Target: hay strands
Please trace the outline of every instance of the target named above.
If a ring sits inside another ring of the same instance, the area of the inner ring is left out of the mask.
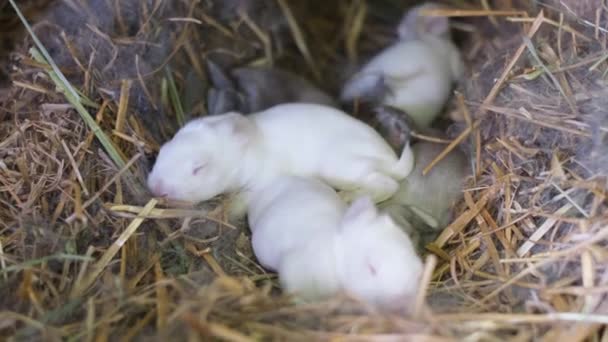
[[[56,64],[44,46],[33,31],[27,20],[13,0],[9,0],[15,11],[35,43],[36,47],[31,47],[30,52],[35,61],[41,64],[50,66],[50,69],[45,68],[49,76],[66,97],[68,101],[76,110],[95,135],[106,151],[112,160],[119,169],[125,167],[126,163],[121,154],[108,136],[104,132],[91,115],[85,108],[83,103],[94,103],[85,97],[81,97]],[[144,193],[142,187],[136,177],[128,170],[125,170],[125,176],[130,184],[133,184],[133,189],[141,195]]]
[[[106,251],[98,261],[92,267],[90,273],[83,278],[81,282],[75,283],[69,298],[74,298],[80,296],[90,287],[111,261],[121,248],[127,241],[137,230],[145,219],[144,217],[150,213],[157,203],[157,199],[151,199],[144,207],[141,213],[142,217],[136,217],[131,223],[115,241]]]

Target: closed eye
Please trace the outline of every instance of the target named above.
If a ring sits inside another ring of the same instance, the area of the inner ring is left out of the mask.
[[[364,260],[366,261],[366,265],[370,273],[374,278],[377,274],[377,270],[374,266],[369,257],[368,257]]]
[[[208,165],[206,164],[201,164],[203,165],[199,165],[194,168],[192,172],[193,175],[197,175],[199,173]]]

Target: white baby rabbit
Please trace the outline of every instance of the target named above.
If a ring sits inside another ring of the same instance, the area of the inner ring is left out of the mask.
[[[202,201],[223,193],[249,190],[265,185],[281,174],[290,174],[317,178],[328,183],[334,188],[347,191],[344,198],[351,199],[362,194],[368,194],[377,202],[387,199],[398,190],[399,184],[413,169],[412,153],[409,144],[403,149],[400,159],[388,144],[373,128],[337,109],[317,104],[291,103],[274,106],[267,110],[247,116],[234,112],[192,120],[176,133],[173,138],[162,146],[148,179],[148,186],[156,196],[164,196],[175,200]]]
[[[280,261],[278,268],[279,281],[284,292],[294,295],[298,300],[306,302],[327,299],[343,292],[343,285],[338,277],[337,268],[337,258],[335,254],[336,250],[335,246],[338,238],[336,231],[337,225],[330,231],[319,231],[313,235],[306,235],[300,236],[301,245],[288,251]]]
[[[420,10],[439,7],[433,3],[427,3],[413,8],[404,16],[397,30],[400,40],[387,48],[368,62],[363,68],[346,82],[342,90],[341,97],[342,102],[349,102],[357,98],[362,100],[396,107],[407,113],[415,124],[421,128],[429,126],[440,113],[450,95],[454,83],[463,76],[464,67],[460,52],[451,40],[448,19],[444,17],[421,16]]]
[[[280,261],[289,250],[299,247],[306,241],[327,234],[333,234],[336,230],[346,209],[346,205],[332,188],[316,179],[285,175],[278,177],[272,184],[249,194],[248,199],[248,220],[252,235],[253,250],[260,264],[269,270],[277,270]]]
[[[340,288],[335,269],[336,258],[334,252],[334,242],[337,230],[346,209],[346,205],[334,190],[326,184],[316,179],[285,175],[277,178],[269,185],[248,194],[248,220],[252,235],[252,243],[254,252],[261,265],[270,270],[278,271],[281,284],[284,291],[297,294],[298,298],[305,301],[326,298],[339,292]]]
[[[278,271],[280,282],[285,292],[295,294],[299,299],[307,301],[327,298],[343,291],[352,296],[374,306],[391,309],[406,308],[408,302],[416,293],[421,264],[407,235],[387,214],[379,213],[370,198],[366,196],[356,200],[348,209],[337,193],[326,184],[316,179],[285,175],[277,178],[270,184],[247,195],[248,218],[252,235],[253,250],[260,264],[270,270]]]
[[[370,197],[363,197],[356,200],[344,213],[336,229],[307,235],[307,239],[284,255],[280,262],[278,271],[281,284],[286,292],[296,294],[298,298],[305,300],[315,300],[324,299],[342,292],[365,303],[381,309],[394,310],[406,310],[416,296],[422,269],[422,262],[416,253],[413,245],[406,233],[394,222],[388,214],[378,212]]]
[[[423,268],[423,264],[407,234],[393,220],[387,213],[379,212],[369,197],[361,197],[352,204],[343,217],[336,242],[336,267],[338,279],[346,293],[365,302],[383,309],[408,311],[416,296]]]

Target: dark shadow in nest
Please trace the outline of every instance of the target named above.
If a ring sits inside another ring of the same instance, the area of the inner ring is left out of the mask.
[[[26,31],[14,10],[8,0],[2,0],[0,3],[0,32],[2,32],[0,39],[0,90],[10,86],[10,66],[11,64],[10,55],[21,43],[26,36]],[[45,15],[54,4],[56,0],[28,0],[17,2],[20,7],[23,14],[30,22],[35,22]]]

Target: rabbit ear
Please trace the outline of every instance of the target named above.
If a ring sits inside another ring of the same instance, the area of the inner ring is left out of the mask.
[[[252,126],[252,121],[240,112],[232,111],[221,115],[207,117],[206,119],[208,124],[212,127],[224,130],[231,133],[238,134],[248,131]]]
[[[438,3],[426,3],[412,8],[406,13],[398,27],[398,34],[400,39],[405,41],[407,40],[418,39],[421,35],[428,34],[438,36],[449,34],[449,21],[447,17],[422,15],[424,11],[442,8]]]
[[[212,85],[216,88],[224,90],[235,90],[234,82],[221,68],[221,67],[210,59],[207,59],[207,69],[210,80]]]
[[[398,36],[401,41],[407,41],[414,40],[418,38],[418,30],[417,26],[418,12],[416,9],[412,9],[407,12],[399,24],[397,30]]]
[[[422,23],[421,28],[422,32],[436,36],[442,36],[449,33],[449,22],[447,17],[433,16],[426,16],[420,18]]]
[[[220,115],[205,117],[206,122],[211,128],[216,130],[222,134],[227,134],[235,141],[243,145],[247,143],[255,136],[256,128],[251,119],[239,112],[233,111]]]
[[[242,144],[246,144],[254,137],[255,133],[255,126],[253,122],[247,117],[241,113],[233,112],[230,116],[228,123],[228,128],[235,140]]]
[[[216,115],[224,113],[231,111],[236,110],[241,107],[239,95],[237,92],[230,90],[219,90],[215,88],[210,88],[207,93],[207,112],[211,115]]]
[[[355,200],[349,207],[345,213],[342,219],[342,227],[347,227],[355,225],[361,222],[369,221],[375,218],[378,214],[377,208],[372,200],[370,196],[362,196]]]

